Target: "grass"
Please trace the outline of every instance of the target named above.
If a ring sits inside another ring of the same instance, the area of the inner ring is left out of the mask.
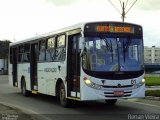
[[[146,96],[151,96],[160,97],[160,90],[146,90],[145,93]]]
[[[146,86],[160,86],[160,77],[145,77],[145,82]]]

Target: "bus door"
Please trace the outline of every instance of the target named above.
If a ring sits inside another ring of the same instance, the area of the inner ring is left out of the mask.
[[[37,74],[37,60],[38,56],[37,58],[38,54],[38,43],[33,43],[35,44],[31,44],[30,60],[30,78],[31,82],[30,80],[31,84],[31,90],[38,90]]]
[[[17,67],[18,69],[17,64],[18,56],[16,55],[18,55],[17,51],[17,47],[16,47],[12,49],[13,53],[12,51],[13,60],[12,58],[13,65],[12,70],[13,82],[13,86],[17,86],[16,87],[18,86],[17,73]]]
[[[75,34],[77,35],[70,35],[68,38],[68,48],[67,63],[67,96],[70,97],[80,98],[80,52],[78,43],[79,43],[80,34]]]

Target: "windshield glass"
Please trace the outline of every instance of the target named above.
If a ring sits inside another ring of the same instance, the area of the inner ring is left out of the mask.
[[[109,71],[138,71],[142,70],[142,46],[142,39],[138,38],[126,37],[85,37],[85,45],[83,57],[83,68],[87,70],[94,71],[104,71],[102,72]]]

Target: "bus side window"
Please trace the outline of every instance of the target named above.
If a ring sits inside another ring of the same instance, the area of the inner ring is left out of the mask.
[[[24,47],[22,44],[20,47],[19,45],[18,56],[18,62],[21,62],[19,63],[23,62],[23,59]]]
[[[50,37],[47,41],[46,55],[46,61],[53,61],[55,57],[55,39],[53,36],[51,39]]]
[[[65,43],[65,35],[61,35],[57,37],[56,51],[56,60],[59,61],[64,61],[66,56],[66,50],[65,46],[66,48]]]
[[[29,62],[30,58],[30,44],[25,44],[24,47],[23,60],[25,62]]]
[[[44,60],[45,62],[45,53],[46,49],[45,40],[41,40],[39,44],[39,61],[43,62]]]
[[[35,54],[34,52],[35,56],[35,60],[37,63],[39,56],[39,52],[38,43],[36,43],[34,47],[34,50]]]

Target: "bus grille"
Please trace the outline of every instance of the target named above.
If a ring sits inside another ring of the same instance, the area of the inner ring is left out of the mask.
[[[116,86],[107,86],[105,85],[102,87],[107,88],[119,88]],[[121,86],[121,88],[126,88],[134,86],[132,85],[125,85]]]
[[[127,97],[131,96],[132,91],[128,91],[124,92],[124,95],[123,96],[119,95],[114,95],[114,92],[104,92],[105,97]]]

